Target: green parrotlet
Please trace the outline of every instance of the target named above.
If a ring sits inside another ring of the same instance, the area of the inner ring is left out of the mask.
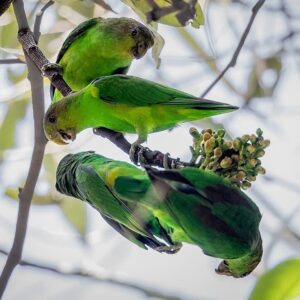
[[[147,173],[136,167],[124,162],[109,159],[91,152],[82,152],[74,155],[68,154],[60,163],[57,170],[57,188],[60,192],[88,202],[101,213],[115,229],[128,239],[143,248],[147,246],[157,250],[173,253],[179,250],[182,242],[198,245],[206,255],[224,259],[215,272],[236,277],[242,277],[250,273],[260,261],[262,253],[262,242],[258,227],[261,219],[261,215],[258,208],[247,196],[228,181],[213,173],[190,167],[177,170],[167,170],[161,171],[151,168],[147,168]],[[156,238],[164,241],[165,245],[159,243]]]
[[[72,196],[87,202],[95,208],[107,222],[111,226],[127,239],[144,249],[148,247],[152,248],[160,252],[175,253],[181,248],[181,243],[177,243],[173,242],[167,231],[162,226],[157,218],[153,217],[152,211],[148,208],[139,204],[138,202],[128,202],[127,199],[117,194],[114,190],[115,175],[120,176],[124,175],[128,172],[133,176],[139,178],[144,178],[145,174],[140,170],[129,164],[112,160],[102,156],[89,152],[82,152],[74,155],[70,154],[64,157],[59,164],[56,176],[57,180],[56,187],[59,192]],[[150,186],[149,179],[145,184]]]
[[[98,17],[87,20],[77,26],[70,34],[64,42],[56,61],[62,69],[63,78],[74,91],[80,90],[86,86],[93,80],[101,76],[116,74],[126,74],[133,59],[138,59],[144,56],[148,49],[152,47],[154,42],[154,35],[148,28],[133,19],[127,18],[108,18],[106,19]],[[51,88],[51,96],[54,102],[63,97],[52,85]]]
[[[137,77],[125,75],[113,75],[99,78],[80,91],[69,95],[57,102],[51,105],[45,115],[44,122],[44,128],[47,138],[58,144],[64,144],[68,143],[76,138],[76,134],[87,128],[93,128],[102,127],[123,133],[138,133],[138,139],[135,144],[139,144],[145,142],[149,133],[161,131],[172,128],[183,122],[193,121],[212,116],[233,111],[236,107],[228,104],[202,99],[176,89],[143,79]]]

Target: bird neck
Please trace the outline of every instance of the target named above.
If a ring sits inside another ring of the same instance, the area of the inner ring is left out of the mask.
[[[256,267],[259,263],[261,259],[263,251],[262,244],[262,240],[260,236],[259,237],[259,238],[255,248],[248,254],[240,258],[235,259],[231,259],[225,260],[226,264],[227,264],[231,274],[234,274],[234,277],[242,277],[252,272]]]
[[[104,112],[102,102],[98,97],[98,89],[93,85],[91,84],[79,92],[69,96],[68,101],[66,112],[67,118],[63,118],[70,124],[71,127],[74,126],[77,133],[85,129],[90,128],[101,127],[101,117]],[[69,124],[65,124],[66,126]]]

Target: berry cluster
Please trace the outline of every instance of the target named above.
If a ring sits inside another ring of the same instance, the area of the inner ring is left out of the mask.
[[[196,128],[191,128],[190,133],[193,138],[193,145],[190,149],[192,154],[191,164],[203,170],[212,171],[221,176],[230,180],[235,185],[244,189],[251,187],[251,182],[255,181],[258,174],[265,174],[265,169],[261,166],[261,162],[260,158],[264,156],[265,152],[264,149],[270,145],[270,141],[263,138],[263,133],[261,129],[257,129],[255,134],[250,135],[246,134],[233,140],[225,139],[224,137],[226,133],[224,129],[219,129],[216,131],[209,129],[202,130],[200,133]]]

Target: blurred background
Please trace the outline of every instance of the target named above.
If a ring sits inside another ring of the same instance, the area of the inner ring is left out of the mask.
[[[259,276],[286,258],[299,256],[300,244],[300,184],[299,179],[300,159],[298,155],[300,148],[300,105],[299,101],[300,71],[300,6],[297,0],[275,0],[266,2],[257,17],[240,55],[236,66],[228,71],[223,80],[219,82],[206,98],[241,106],[237,112],[192,124],[200,128],[224,128],[232,137],[254,132],[259,127],[271,142],[262,163],[268,173],[264,176],[260,176],[247,193],[258,205],[263,215],[260,227],[264,245],[263,261],[252,274],[241,279],[219,276],[214,271],[220,260],[203,255],[200,248],[186,244],[177,255],[160,254],[151,250],[145,251],[130,243],[109,227],[95,210],[76,199],[64,197],[55,191],[55,173],[58,162],[66,153],[92,150],[111,158],[128,161],[128,157],[110,142],[92,134],[92,130],[84,131],[71,146],[57,146],[52,143],[48,144],[42,170],[33,200],[23,256],[25,266],[18,266],[14,273],[6,291],[5,299],[51,300],[56,299],[85,299],[138,300],[142,299],[195,300],[247,299]],[[158,31],[166,41],[161,56],[161,65],[158,70],[149,52],[145,58],[133,63],[128,73],[181,89],[199,96],[230,60],[249,19],[255,1],[233,0],[209,0],[200,2],[205,15],[205,25],[196,30],[190,26],[179,28],[159,24]],[[18,187],[23,185],[27,175],[33,143],[33,125],[29,83],[26,77],[27,71],[23,63],[0,65],[0,268],[4,265],[6,257],[12,243],[16,220]],[[100,5],[101,1],[81,0],[58,0],[46,11],[41,28],[40,47],[52,63],[69,31],[84,20],[95,16],[114,17],[124,16],[138,19],[137,15],[119,0],[106,0],[117,14],[107,11]],[[190,123],[167,132],[150,135],[147,146],[187,161],[190,157],[189,147],[192,143],[192,138],[189,134]],[[0,59],[15,58],[23,60],[23,53],[17,41],[17,24],[11,7],[0,19]],[[25,0],[25,7],[30,23],[34,22],[35,15],[46,2],[42,1]],[[45,79],[46,107],[50,104],[49,81]],[[135,136],[128,136],[130,141],[134,141]]]

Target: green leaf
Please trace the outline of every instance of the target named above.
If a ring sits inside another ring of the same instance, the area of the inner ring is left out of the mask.
[[[248,77],[248,87],[247,92],[245,96],[245,101],[248,105],[254,98],[267,97],[272,97],[277,86],[279,82],[281,75],[282,66],[281,57],[277,56],[272,56],[265,58],[258,58],[253,65],[250,73]],[[261,81],[265,71],[270,71],[270,70],[274,72],[275,78],[274,82],[271,85],[267,86]]]
[[[56,178],[56,170],[58,162],[57,161],[55,158],[55,154],[52,154],[48,153],[44,156],[43,165],[44,163],[45,174],[45,178],[52,188],[53,187],[55,186]]]
[[[2,160],[4,152],[9,149],[13,147],[15,144],[15,140],[16,124],[21,120],[24,118],[27,106],[29,102],[29,101],[28,97],[26,97],[21,100],[16,101],[12,101],[8,103],[8,109],[5,116],[3,121],[0,125],[0,161]]]
[[[34,194],[31,203],[35,205],[44,205],[57,204],[61,202],[61,197],[56,197],[51,193],[49,193],[45,195],[40,195]],[[5,195],[11,199],[14,200],[19,201],[19,190],[14,188],[7,188],[5,191]]]
[[[0,41],[1,47],[8,48],[12,48],[14,49],[18,47],[19,48],[21,48],[19,43],[17,39],[18,26],[15,18],[12,18],[12,21],[6,25],[0,27]]]
[[[249,298],[249,300],[293,300],[300,296],[300,259],[290,259],[278,265],[263,275],[258,281],[256,285]]]
[[[56,0],[55,2],[60,5],[59,14],[65,18],[68,19],[70,13],[72,13],[72,11],[67,11],[67,17],[65,14],[66,11],[62,11],[61,9],[63,6],[67,6],[73,10],[74,12],[75,13],[73,16],[76,18],[76,13],[86,18],[91,18],[93,15],[94,8],[94,4],[90,1],[68,0]]]
[[[110,11],[114,13],[116,13],[109,4],[108,4],[103,0],[92,0],[93,2],[100,6],[104,9],[108,11]]]
[[[64,215],[68,221],[76,230],[83,237],[84,237],[86,233],[87,221],[86,206],[84,202],[80,200],[70,197],[64,197],[63,201],[60,203],[60,207]]]
[[[165,42],[163,38],[158,32],[153,29],[152,31],[154,34],[154,44],[152,48],[152,57],[156,64],[157,69],[160,67],[161,61],[160,55],[164,46]]]
[[[178,27],[182,27],[187,25],[191,22],[193,27],[198,28],[204,24],[204,16],[200,5],[197,0],[155,0],[151,2],[142,0],[122,0],[125,4],[132,8],[139,16],[142,20],[148,23],[155,22],[161,23],[172,26]]]
[[[24,62],[25,62],[25,57],[23,51],[20,49],[12,48],[8,48],[0,47],[0,53],[4,53],[3,54],[11,56],[12,55]]]
[[[9,66],[6,71],[7,72],[7,76],[8,80],[14,84],[16,84],[23,80],[27,77],[27,69],[25,64],[20,66],[19,66],[17,71],[15,68],[11,68]]]

